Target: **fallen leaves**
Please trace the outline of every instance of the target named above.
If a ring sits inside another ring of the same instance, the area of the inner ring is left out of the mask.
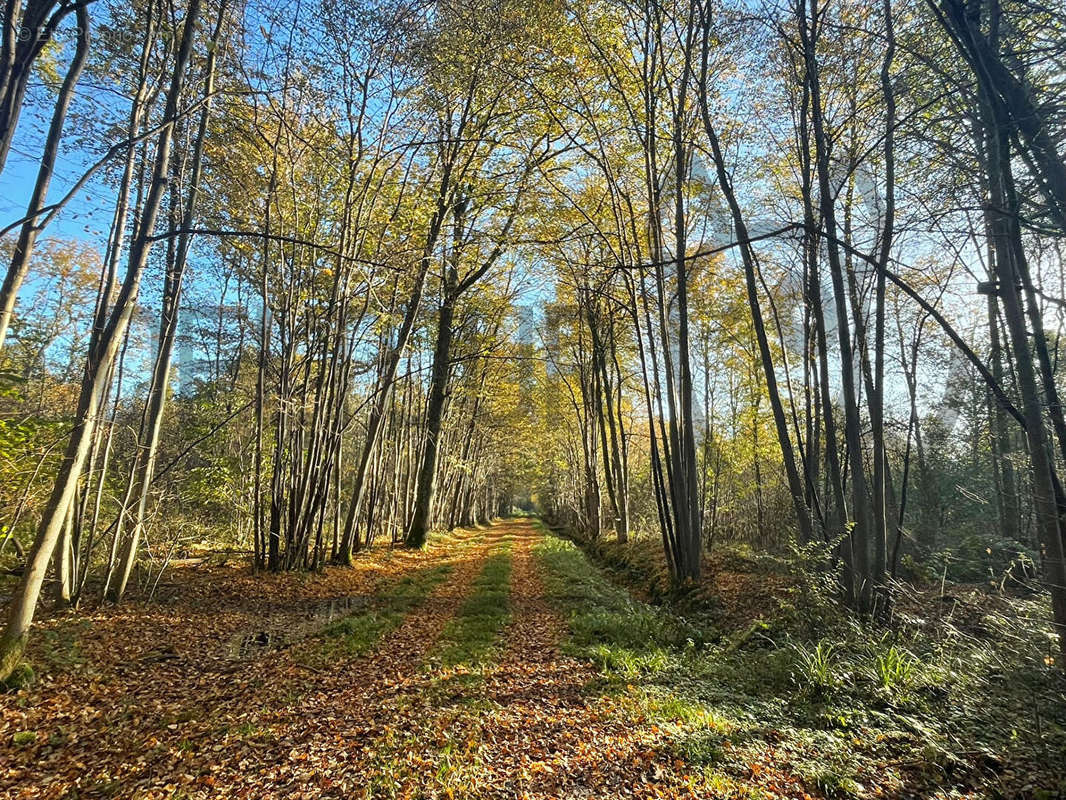
[[[95,611],[77,638],[78,662],[47,673],[33,689],[0,698],[0,796],[14,798],[116,797],[159,798],[525,798],[535,800],[574,798],[805,797],[801,786],[773,765],[772,754],[751,763],[749,775],[726,779],[703,773],[668,747],[673,726],[635,715],[629,698],[646,690],[634,685],[615,698],[588,691],[598,677],[594,665],[560,652],[568,623],[546,602],[539,563],[530,552],[541,534],[527,521],[512,521],[483,532],[460,534],[421,551],[374,552],[352,569],[331,569],[321,576],[253,576],[233,568],[176,570],[172,597],[164,604]],[[413,607],[364,655],[331,651],[331,662],[314,668],[300,662],[291,631],[308,629],[308,609],[337,598],[368,597],[385,582],[446,562],[453,568],[421,606]],[[512,546],[506,627],[487,627],[474,664],[446,664],[437,641],[469,601],[485,565],[507,537]],[[268,645],[235,655],[233,643],[261,630]],[[63,616],[46,623],[60,631],[73,619]]]

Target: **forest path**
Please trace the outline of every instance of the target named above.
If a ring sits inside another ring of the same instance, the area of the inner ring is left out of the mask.
[[[207,587],[190,584],[168,604],[102,610],[91,617],[92,630],[71,645],[82,657],[18,695],[0,696],[0,798],[10,798],[567,798],[768,796],[744,781],[716,784],[670,744],[692,726],[670,727],[675,711],[659,712],[642,688],[606,681],[596,656],[571,657],[566,644],[587,621],[588,591],[618,593],[573,547],[547,535],[534,519],[500,520],[487,529],[436,536],[424,551],[378,549],[362,555],[353,569],[331,569],[321,576],[235,576],[243,593],[207,574]],[[342,590],[357,603],[329,625],[282,611]],[[258,629],[269,634],[263,651],[237,657],[219,654]],[[58,618],[39,637],[66,632],[72,618]],[[301,633],[273,647],[273,632],[287,628]],[[239,614],[225,612],[239,596],[245,604]],[[624,612],[613,624],[622,632],[631,624]]]
[[[549,800],[637,798],[774,797],[743,781],[723,783],[684,760],[663,743],[670,738],[657,717],[628,695],[633,688],[608,687],[594,661],[569,655],[567,645],[573,622],[563,615],[572,609],[566,575],[552,572],[552,562],[541,552],[549,539],[535,520],[520,519],[498,524],[510,537],[512,562],[508,603],[510,622],[500,631],[494,648],[481,661],[444,670],[430,658],[388,725],[390,732],[372,744],[375,758],[362,773],[355,797],[454,798]],[[555,583],[553,592],[546,591],[546,579]]]
[[[170,578],[177,590],[150,603],[135,603],[78,614],[61,614],[39,625],[28,653],[40,672],[35,685],[16,694],[0,694],[0,798],[181,797],[291,797],[308,778],[309,753],[320,754],[331,765],[359,747],[342,736],[364,737],[390,696],[397,695],[469,591],[490,553],[507,533],[503,525],[485,530],[464,530],[437,537],[421,552],[379,547],[359,557],[354,568],[331,568],[320,577],[297,573],[253,576],[245,568],[229,566],[174,571]],[[369,647],[350,654],[321,632],[329,625],[319,611],[343,601],[368,608],[350,618],[374,622],[362,637]],[[311,785],[303,787],[315,796],[338,796]],[[328,663],[312,663],[320,644]],[[293,640],[277,640],[287,630]]]

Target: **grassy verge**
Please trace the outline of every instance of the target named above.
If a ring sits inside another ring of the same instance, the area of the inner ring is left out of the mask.
[[[467,598],[446,626],[425,664],[425,669],[432,673],[427,696],[410,697],[406,704],[419,707],[412,723],[401,728],[391,728],[374,745],[375,758],[365,773],[367,788],[365,797],[406,797],[417,785],[423,793],[431,786],[432,793],[424,796],[454,797],[477,796],[475,789],[481,766],[481,714],[491,713],[491,705],[480,693],[486,670],[491,668],[497,654],[501,635],[511,618],[509,603],[511,564],[510,543],[505,541],[486,561]]]
[[[369,800],[385,798],[468,798],[480,796],[475,788],[481,764],[479,753],[480,741],[472,727],[477,721],[466,708],[457,708],[434,714],[428,714],[415,725],[391,727],[374,742],[370,761],[360,776],[365,785],[356,796]]]
[[[542,564],[546,592],[570,623],[569,652],[597,664],[601,679],[588,690],[617,697],[619,712],[655,736],[657,745],[703,776],[709,787],[725,796],[743,796],[752,786],[789,785],[826,797],[866,797],[879,793],[950,797],[969,792],[1011,796],[1053,797],[1066,788],[1061,752],[1066,752],[1066,687],[1032,653],[1046,647],[1042,625],[1011,619],[981,619],[984,635],[933,633],[902,627],[889,631],[865,631],[829,602],[808,598],[806,606],[783,610],[780,616],[725,636],[670,611],[634,600],[626,589],[614,584],[575,545],[550,535],[533,550]],[[1023,616],[1043,619],[1037,609],[1019,610]]]
[[[429,566],[385,582],[378,587],[376,601],[366,608],[335,621],[299,643],[294,649],[297,661],[313,668],[323,668],[339,657],[357,657],[369,653],[381,638],[399,626],[407,615],[422,605],[435,588],[451,574],[454,560],[482,538],[468,529],[456,529],[449,532],[434,532],[427,543],[427,550],[438,551],[452,559]],[[390,549],[383,558],[386,565],[396,556],[396,551]]]

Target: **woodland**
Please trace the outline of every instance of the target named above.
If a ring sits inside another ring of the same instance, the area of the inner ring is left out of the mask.
[[[0,722],[0,798],[1053,798],[1066,796],[1066,351],[1066,4],[1049,0],[5,0],[0,48]]]

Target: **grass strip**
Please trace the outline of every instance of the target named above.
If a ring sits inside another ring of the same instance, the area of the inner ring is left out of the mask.
[[[433,591],[452,571],[451,564],[438,564],[387,582],[376,602],[370,607],[330,623],[315,635],[298,644],[296,657],[299,662],[314,668],[323,668],[339,658],[351,658],[365,655],[387,634],[398,627],[407,615],[422,605]]]
[[[474,669],[482,667],[491,660],[494,647],[503,629],[511,619],[509,596],[512,561],[509,542],[504,542],[499,550],[488,558],[480,574],[473,584],[472,593],[462,605],[455,616],[445,627],[433,658],[434,663],[446,669],[464,666]]]
[[[488,705],[477,690],[483,682],[486,668],[492,663],[501,634],[511,618],[509,598],[512,561],[509,542],[505,541],[489,556],[472,586],[472,592],[445,627],[425,665],[430,678],[427,695],[408,700],[417,704],[428,699],[428,706],[406,726],[388,729],[373,745],[374,758],[366,771],[367,790],[363,797],[386,797],[409,796],[418,786],[422,796],[458,797],[471,796],[481,768],[481,738],[480,723]]]

